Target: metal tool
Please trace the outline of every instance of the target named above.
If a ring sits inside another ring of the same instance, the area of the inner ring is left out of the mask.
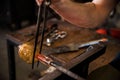
[[[44,43],[46,46],[51,46],[52,43],[59,39],[62,39],[66,37],[67,36],[67,32],[63,31],[55,30],[54,32],[50,34],[50,35],[46,40]]]
[[[41,53],[43,43],[44,37],[44,33],[46,25],[47,18],[48,10],[47,10],[51,2],[50,0],[43,0],[42,4],[39,6],[38,15],[37,22],[37,26],[36,24],[37,28],[35,40],[34,48],[32,62],[32,70],[34,67],[34,59],[36,51],[38,39],[39,29],[42,28],[41,31],[41,38],[40,45],[40,49],[39,53]],[[43,16],[43,25],[44,26],[40,27],[42,22],[42,14]],[[38,63],[37,66],[39,63],[38,61]]]
[[[58,29],[58,25],[56,24],[52,24],[49,31],[46,36],[47,37],[49,37],[54,31]]]
[[[68,70],[61,66],[57,64],[56,65],[56,61],[55,63],[51,58],[41,54],[38,54],[36,57],[38,60],[44,62],[45,64],[50,65],[54,67],[58,70],[71,77],[75,79],[76,80],[86,80],[76,74],[72,72],[69,70]]]
[[[51,2],[50,0],[44,0],[43,3],[45,4],[44,7],[44,12],[43,19],[44,17],[43,21],[43,25],[41,37],[40,48],[39,54],[40,53],[41,53],[43,45],[44,35],[47,21],[48,12],[48,8]],[[37,63],[37,67],[39,64],[39,60]]]
[[[34,48],[32,61],[32,70],[34,67],[34,59],[36,51],[38,39],[39,31],[41,25],[40,25],[42,21],[43,8],[43,2],[39,7],[38,11],[37,24],[36,23],[37,29],[35,39]]]
[[[93,45],[95,44],[99,44],[101,42],[106,43],[104,42],[108,42],[108,39],[107,38],[104,38],[100,39],[92,41],[82,44],[78,44],[78,48],[80,48]]]
[[[104,38],[101,39],[92,41],[84,43],[80,44],[82,43],[79,43],[75,44],[77,43],[72,43],[60,46],[54,48],[50,48],[46,50],[42,50],[42,54],[43,53],[47,55],[59,53],[63,53],[70,52],[77,51],[81,48],[82,48],[93,45],[101,43],[107,43],[108,41],[108,39]]]

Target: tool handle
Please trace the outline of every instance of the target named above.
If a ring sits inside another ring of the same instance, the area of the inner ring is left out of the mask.
[[[76,80],[86,80],[76,74],[70,71],[59,65],[55,63],[54,62],[52,59],[44,55],[40,54],[39,53],[36,57],[38,60],[43,62],[48,65],[50,65],[54,67],[58,70],[71,77],[75,79]]]
[[[76,80],[86,80],[76,74],[68,70],[61,66],[57,65],[52,62],[50,65],[54,67],[65,74],[75,79]]]
[[[79,44],[79,48],[86,47],[92,45],[99,44],[101,42],[105,42],[103,43],[108,42],[108,39],[107,38],[103,38],[101,39],[100,39],[92,41],[85,43],[84,43],[80,45]]]

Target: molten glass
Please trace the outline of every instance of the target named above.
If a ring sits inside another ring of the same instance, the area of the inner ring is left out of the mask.
[[[18,53],[21,59],[22,59],[26,62],[28,63],[32,63],[33,54],[34,46],[32,44],[28,43],[23,43],[25,44],[22,44],[18,46]],[[36,57],[34,61],[36,62],[37,61]],[[36,50],[36,53],[38,53],[38,50]],[[38,49],[38,48],[37,47],[37,49]],[[36,54],[35,53],[35,55],[36,55]]]

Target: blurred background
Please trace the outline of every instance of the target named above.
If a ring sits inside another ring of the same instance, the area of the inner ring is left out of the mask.
[[[35,0],[1,0],[0,5],[0,80],[9,80],[8,59],[7,51],[6,40],[6,34],[8,34],[15,31],[19,30],[34,24],[36,23],[36,19],[37,9],[38,8],[35,2]],[[99,67],[109,63],[109,62],[113,60],[113,59],[120,50],[120,45],[119,43],[120,39],[116,38],[112,36],[110,36],[111,42],[107,49],[105,54],[100,57],[92,62],[90,65],[89,69],[89,73]],[[113,12],[111,12],[110,16],[105,22],[103,25],[98,27],[98,28],[102,28],[106,30],[106,29],[115,28],[120,28],[120,2],[116,7]],[[16,55],[16,62],[17,80],[29,80],[29,74],[31,71],[31,65],[29,64],[27,64],[21,60],[17,54]],[[43,64],[42,67],[38,70],[41,70],[46,67]]]

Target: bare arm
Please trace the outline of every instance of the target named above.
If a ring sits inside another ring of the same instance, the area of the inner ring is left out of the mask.
[[[69,0],[63,0],[63,2],[60,2],[53,4],[52,8],[66,20],[73,24],[74,24],[81,27],[95,27],[101,24],[102,24],[109,14],[112,9],[113,9],[117,2],[116,0],[94,0],[91,2],[86,3],[82,4],[84,3],[79,4],[81,3],[76,3]]]
[[[109,14],[112,9],[114,8],[118,1],[119,0],[93,0],[92,2],[82,3],[78,3],[74,2],[71,0],[52,0],[52,3],[50,7],[53,9],[67,21],[75,25],[82,27],[95,27],[103,23]],[[40,1],[42,0],[38,0]]]

